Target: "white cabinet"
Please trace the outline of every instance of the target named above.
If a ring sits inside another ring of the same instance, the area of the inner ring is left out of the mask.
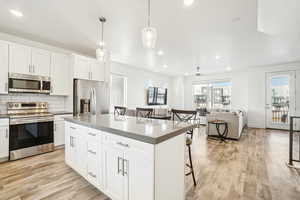
[[[50,75],[51,56],[51,53],[42,49],[32,48],[31,55],[31,64],[33,69],[33,73],[32,74],[41,76],[45,76],[49,77]]]
[[[90,78],[90,64],[91,60],[88,58],[81,56],[74,56],[74,78],[81,79],[89,80]]]
[[[105,63],[97,61],[96,59],[89,58],[77,55],[73,55],[73,56],[74,78],[79,79],[89,80],[100,81],[104,81],[105,79]]]
[[[12,73],[28,74],[32,74],[33,72],[33,68],[31,64],[31,48],[27,46],[22,45],[13,43],[11,43],[9,49],[9,72]]]
[[[96,61],[92,61],[90,66],[91,70],[90,68],[91,74],[91,80],[100,81],[104,81],[105,79],[105,63],[103,62]]]
[[[65,126],[64,117],[72,117],[72,115],[55,115],[54,118],[54,146],[57,147],[61,146],[65,144]]]
[[[70,57],[66,55],[57,53],[53,53],[52,55],[51,70],[51,84],[52,86],[51,91],[51,95],[55,95],[68,96],[71,92],[71,85],[70,72],[71,74],[70,65]]]
[[[185,199],[184,179],[185,159],[185,135],[183,134],[158,144],[150,144],[109,133],[68,122],[65,122],[66,131],[65,158],[67,164],[80,174],[90,183],[114,200],[164,200],[168,199],[177,200],[181,200]]]
[[[120,147],[118,147],[112,140],[111,143],[104,146],[104,162],[105,168],[104,166],[105,186],[104,184],[105,190],[110,197],[115,200],[124,200],[125,198],[126,183],[127,175],[123,170],[124,162],[124,150]]]
[[[0,41],[0,64],[1,68],[0,79],[0,94],[8,94],[8,73],[9,55],[9,44],[4,42]]]
[[[0,162],[7,161],[9,156],[9,120],[7,119],[0,119]]]
[[[10,44],[9,53],[9,72],[11,73],[15,73],[33,75],[46,76],[50,76],[51,54],[51,53],[45,50],[30,47],[23,45],[12,43]]]

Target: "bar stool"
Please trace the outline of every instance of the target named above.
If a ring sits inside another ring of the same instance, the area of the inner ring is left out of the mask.
[[[117,115],[115,114],[120,115],[125,115],[126,113],[127,108],[122,106],[114,106],[114,115]]]
[[[197,115],[197,111],[195,110],[181,110],[173,109],[171,110],[172,114],[172,118],[174,122],[174,120],[185,122],[195,122],[196,120]],[[187,131],[187,134],[191,135],[191,139],[193,139],[193,135],[194,131],[192,128],[191,130]]]
[[[152,116],[154,109],[152,108],[136,108],[136,117],[149,118]]]
[[[190,172],[184,175],[188,176],[191,175],[192,175],[194,186],[198,185],[196,183],[196,181],[194,171],[191,152],[192,139],[190,137],[186,137],[186,146],[188,147],[189,159],[189,164],[186,164],[186,166],[190,168]]]

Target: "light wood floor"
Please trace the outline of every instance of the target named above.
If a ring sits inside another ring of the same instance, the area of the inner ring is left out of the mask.
[[[285,163],[288,157],[288,135],[286,132],[257,129],[246,130],[240,141],[231,141],[227,143],[220,143],[216,141],[207,140],[205,134],[205,129],[203,128],[196,131],[193,144],[193,158],[196,171],[198,185],[194,189],[191,177],[186,177],[187,196],[186,200],[240,200],[256,200],[263,199],[267,200],[271,199],[276,200],[295,200],[300,199],[300,172],[286,167]],[[0,164],[0,200],[37,200],[41,199],[54,200],[108,200],[108,198],[88,183],[64,164],[64,150],[59,150],[54,152],[17,161]]]

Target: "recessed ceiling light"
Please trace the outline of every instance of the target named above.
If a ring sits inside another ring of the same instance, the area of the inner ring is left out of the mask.
[[[165,53],[161,50],[160,50],[156,53],[160,56],[161,56]]]
[[[220,58],[219,54],[218,56],[217,54],[215,57],[216,60],[219,60]]]
[[[186,72],[184,75],[184,76],[188,76],[190,74]]]
[[[19,11],[12,9],[10,10],[11,14],[15,15],[17,17],[22,17],[23,15],[23,13]]]
[[[227,66],[226,69],[227,71],[231,71],[233,69],[229,66]]]
[[[194,0],[184,0],[184,5],[187,6],[191,6],[194,2]]]
[[[167,69],[165,68],[168,68],[168,65],[164,64],[163,67],[163,68]]]

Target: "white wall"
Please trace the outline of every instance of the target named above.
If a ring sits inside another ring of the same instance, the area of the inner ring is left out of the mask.
[[[168,105],[171,105],[172,97],[172,90],[170,90],[172,81],[171,77],[157,73],[152,72],[142,69],[127,65],[114,62],[111,62],[111,73],[122,75],[127,77],[127,107],[130,109],[135,109],[136,107],[140,107],[147,106],[146,98],[147,94],[147,88],[151,86],[157,87],[168,88]]]
[[[193,107],[192,84],[195,83],[207,80],[223,80],[230,79],[232,82],[232,109],[243,109],[247,111],[248,115],[248,127],[264,128],[266,127],[265,116],[266,82],[266,73],[271,72],[294,70],[296,71],[296,112],[300,113],[300,63],[292,63],[290,64],[286,64],[269,66],[261,67],[255,67],[250,70],[247,70],[239,72],[226,73],[196,77],[194,76],[185,77],[184,90],[184,107],[187,109],[192,109]]]

